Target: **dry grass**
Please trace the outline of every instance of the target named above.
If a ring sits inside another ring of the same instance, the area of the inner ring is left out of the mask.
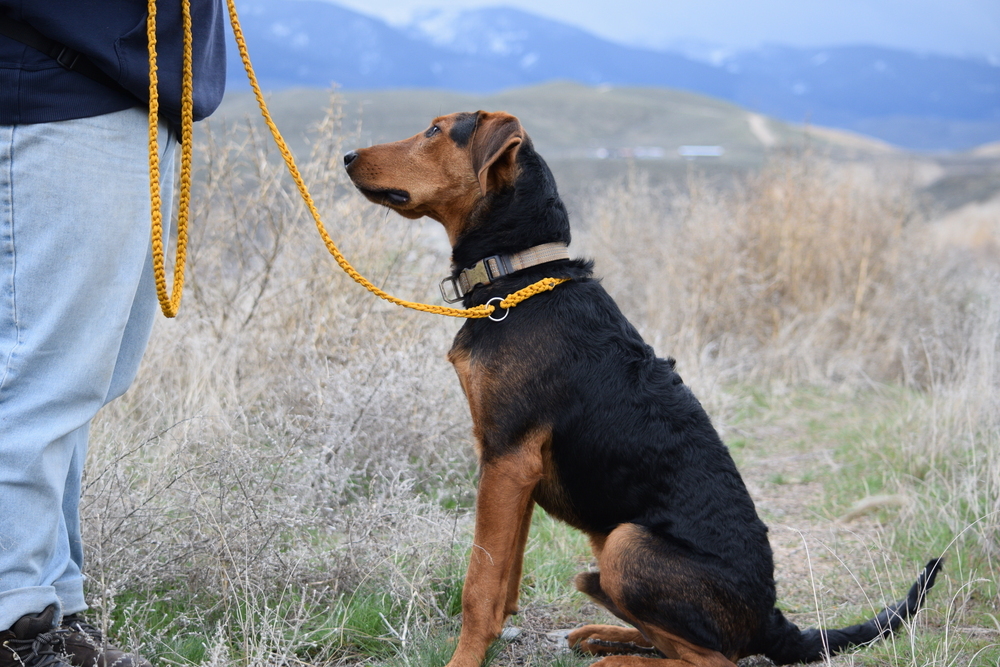
[[[686,361],[688,366],[738,379],[815,383],[851,381],[897,382],[926,388],[934,382],[951,381],[964,374],[963,348],[967,347],[978,306],[975,301],[990,293],[990,274],[970,269],[963,258],[948,258],[932,250],[907,182],[860,167],[838,165],[809,154],[776,158],[732,191],[709,187],[696,173],[676,192],[653,191],[639,174],[596,194],[586,206],[584,245],[592,249],[609,288],[656,346]]]
[[[140,376],[128,394],[105,409],[94,427],[84,503],[91,601],[120,638],[167,663],[248,664],[340,663],[407,653],[434,628],[453,621],[475,475],[466,406],[444,354],[458,322],[386,306],[349,281],[329,258],[275,155],[254,131],[215,129],[203,139],[187,296],[177,321],[158,321]],[[582,201],[576,254],[592,254],[609,290],[657,349],[680,359],[682,372],[724,424],[743,387],[821,386],[824,391],[901,387],[891,434],[878,433],[858,446],[868,462],[884,457],[887,437],[897,446],[884,487],[915,498],[898,517],[903,532],[924,524],[942,525],[977,557],[996,559],[1000,489],[1000,380],[997,276],[926,246],[907,185],[807,156],[781,158],[733,190],[711,188],[695,175],[673,191],[652,190],[637,174]],[[346,135],[332,111],[303,170],[334,238],[363,274],[401,296],[431,301],[448,258],[434,232],[376,209],[347,188],[339,162]]]

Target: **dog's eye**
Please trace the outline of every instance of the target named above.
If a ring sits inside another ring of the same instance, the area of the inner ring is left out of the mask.
[[[432,126],[425,132],[425,136],[428,138],[432,137],[441,132],[440,128],[436,125]]]

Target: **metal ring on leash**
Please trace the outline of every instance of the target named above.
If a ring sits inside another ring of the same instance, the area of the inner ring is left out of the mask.
[[[509,309],[504,309],[504,313],[502,317],[496,318],[493,316],[496,311],[500,307],[496,306],[494,312],[489,314],[488,317],[491,321],[498,322],[503,321],[509,314]],[[487,301],[486,305],[491,305],[495,301],[502,303],[504,299],[501,297],[494,297]]]

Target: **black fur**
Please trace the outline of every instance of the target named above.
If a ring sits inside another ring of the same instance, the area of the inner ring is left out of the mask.
[[[529,268],[473,290],[464,298],[467,308],[508,294],[546,277],[565,277],[573,280],[518,304],[504,321],[467,320],[455,339],[454,350],[467,352],[497,380],[496,394],[489,397],[491,418],[482,426],[481,455],[484,463],[509,453],[522,436],[539,427],[550,426],[556,478],[541,481],[533,498],[553,515],[589,533],[606,534],[625,522],[643,527],[646,552],[657,556],[637,567],[626,591],[629,612],[698,644],[730,656],[763,653],[781,664],[812,660],[887,635],[919,607],[941,564],[932,560],[906,599],[864,624],[840,630],[800,630],[775,608],[773,558],[766,531],[733,461],[705,411],[674,369],[674,360],[657,358],[592,274],[592,263],[567,259]],[[568,217],[548,167],[526,138],[518,152],[519,175],[513,185],[487,196],[454,246],[453,260],[456,271],[492,254],[517,252],[542,243],[571,240]],[[581,586],[600,600],[600,576],[581,579]]]
[[[478,119],[478,113],[465,112],[460,114],[452,126],[449,132],[449,137],[454,141],[457,146],[463,148],[467,146],[474,132]]]
[[[471,266],[484,257],[497,254],[509,254],[548,242],[571,242],[568,214],[558,194],[554,178],[541,156],[535,152],[529,137],[525,137],[519,148],[518,157],[519,175],[514,186],[489,193],[473,216],[469,226],[454,247],[452,256],[456,275],[461,269]]]

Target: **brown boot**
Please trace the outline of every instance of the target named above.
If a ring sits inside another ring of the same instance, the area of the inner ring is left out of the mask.
[[[134,653],[129,653],[107,643],[98,629],[85,621],[76,613],[64,617],[62,625],[58,632],[62,634],[63,648],[70,663],[75,667],[152,667],[151,663]]]
[[[71,667],[62,650],[63,643],[62,630],[52,627],[58,611],[56,605],[51,605],[42,612],[23,616],[18,620],[8,630],[0,631],[0,667]]]

